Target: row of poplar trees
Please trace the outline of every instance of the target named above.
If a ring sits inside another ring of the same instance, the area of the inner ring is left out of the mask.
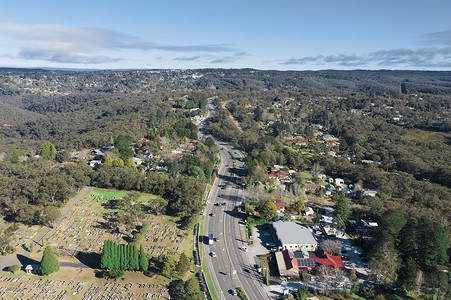
[[[149,265],[149,261],[147,255],[144,250],[141,244],[139,252],[137,247],[134,243],[128,244],[118,244],[117,242],[110,240],[105,240],[102,254],[101,259],[101,268],[109,269],[111,270],[115,269],[124,270],[137,270],[146,271]]]

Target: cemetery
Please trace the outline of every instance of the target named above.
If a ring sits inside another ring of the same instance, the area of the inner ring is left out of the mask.
[[[14,238],[14,246],[22,245],[30,251],[29,258],[39,263],[45,246],[50,246],[54,248],[59,261],[63,264],[59,272],[46,276],[35,275],[29,269],[27,273],[24,265],[20,271],[13,274],[7,271],[0,272],[0,299],[153,299],[168,299],[167,279],[151,272],[125,272],[125,276],[116,281],[99,278],[97,269],[100,265],[100,257],[104,241],[108,239],[121,244],[126,244],[135,232],[130,232],[119,226],[112,228],[108,222],[108,217],[113,214],[122,212],[105,204],[112,200],[126,196],[128,192],[111,190],[94,189],[75,204],[59,221],[55,223],[46,236],[34,245],[33,241],[46,227],[27,227],[21,225]],[[137,223],[138,227],[145,223],[147,229],[139,240],[138,245],[142,245],[148,255],[155,258],[163,254],[178,255],[182,252],[190,253],[193,241],[192,234],[188,234],[177,225],[179,218],[162,215],[157,215],[146,213]],[[139,194],[138,202],[144,205],[149,201],[158,201],[158,196],[147,194]],[[80,265],[80,262],[96,268],[79,267],[67,266],[71,264]],[[90,257],[95,261],[89,262],[80,259],[80,254]]]
[[[3,272],[0,276],[0,299],[21,299],[25,300],[30,299],[65,299],[69,300],[82,299],[90,300],[123,299],[169,299],[167,284],[155,278],[150,278],[139,272],[126,272],[126,277],[117,281],[96,278],[95,271],[91,269],[62,268],[60,272],[44,277],[26,274],[22,270],[14,275],[8,272]]]
[[[127,236],[124,232],[124,230],[114,231],[109,228],[107,218],[109,214],[117,213],[115,210],[102,206],[112,199],[118,199],[126,195],[127,192],[96,189],[79,201],[47,235],[43,241],[44,245],[49,245],[55,248],[60,256],[74,256],[78,253],[101,253],[104,240],[109,239],[121,243],[126,243]],[[179,229],[176,223],[177,218],[163,215],[158,215],[146,214],[144,218],[140,223],[148,223],[149,227],[147,231],[140,241],[147,253],[153,257],[157,257],[162,254],[176,254],[182,251],[189,252],[190,242],[185,240],[185,231]],[[37,259],[41,256],[40,247],[36,247],[29,257]],[[139,201],[143,203],[156,196],[153,195],[141,194]]]

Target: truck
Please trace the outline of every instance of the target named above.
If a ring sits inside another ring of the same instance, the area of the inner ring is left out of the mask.
[[[213,234],[209,234],[208,239],[209,246],[210,244],[211,246],[214,242],[214,239]]]

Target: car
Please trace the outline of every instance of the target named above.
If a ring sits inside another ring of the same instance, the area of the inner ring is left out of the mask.
[[[248,248],[244,247],[240,247],[240,250],[242,250],[246,252],[248,251]]]
[[[229,292],[230,294],[236,296],[237,294],[237,290],[235,289],[230,289]]]
[[[211,257],[216,257],[216,253],[214,252],[210,252]]]
[[[225,167],[229,167],[229,164],[226,164]]]
[[[214,217],[215,215],[215,213],[210,213],[210,216]]]
[[[222,206],[226,206],[226,204],[228,203],[224,202],[223,201]]]
[[[273,247],[269,249],[271,250],[269,251],[278,251],[278,247]]]
[[[267,232],[262,235],[264,236],[271,236],[271,233]]]
[[[276,245],[273,243],[266,243],[266,246],[270,247],[274,247]]]
[[[215,206],[220,206],[222,204],[220,203],[215,203]],[[219,198],[219,195],[218,196]]]
[[[220,237],[216,237],[215,240],[217,242],[221,241],[220,240]]]

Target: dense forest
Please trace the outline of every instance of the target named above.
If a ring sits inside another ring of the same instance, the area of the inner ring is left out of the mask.
[[[268,184],[268,169],[276,163],[297,171],[319,172],[379,190],[375,197],[364,197],[360,194],[351,201],[351,217],[377,219],[381,225],[375,242],[366,246],[371,257],[371,267],[384,277],[376,280],[381,286],[415,288],[415,274],[420,274],[426,287],[442,287],[447,280],[437,270],[437,265],[449,263],[449,235],[451,159],[451,72],[389,71],[278,71],[205,69],[201,70],[97,71],[84,72],[12,69],[0,69],[0,208],[5,220],[33,224],[51,224],[58,216],[60,207],[84,185],[144,192],[160,195],[163,200],[140,209],[156,213],[185,216],[184,221],[189,225],[202,208],[203,190],[214,174],[214,166],[218,159],[218,150],[211,137],[198,141],[195,120],[206,114],[206,104],[209,98],[214,101],[218,110],[209,124],[209,132],[219,139],[231,143],[246,153],[246,183],[250,186]],[[299,177],[291,187],[294,193],[304,184]],[[100,158],[93,155],[99,149],[106,149]],[[145,159],[142,165],[135,165],[134,159]],[[89,167],[91,160],[100,162]],[[333,136],[326,142],[324,136]]]

